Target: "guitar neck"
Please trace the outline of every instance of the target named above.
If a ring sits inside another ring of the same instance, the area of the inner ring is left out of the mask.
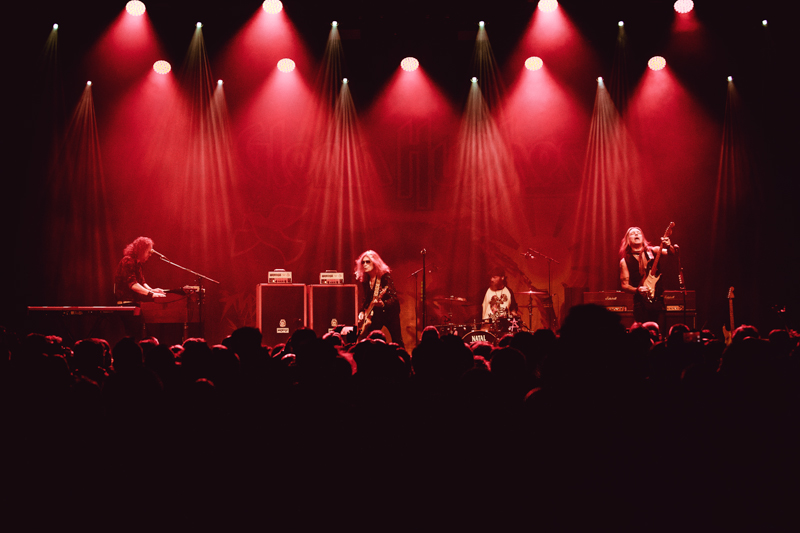
[[[733,304],[733,300],[729,298],[729,317],[730,331],[734,331],[734,317]]]
[[[657,268],[659,261],[660,257],[663,253],[662,249],[662,245],[660,242],[658,245],[658,252],[655,256],[653,264],[650,270],[651,275],[655,276],[657,272]],[[674,222],[670,222],[664,234],[663,238],[668,238],[671,236],[673,227],[675,226]]]

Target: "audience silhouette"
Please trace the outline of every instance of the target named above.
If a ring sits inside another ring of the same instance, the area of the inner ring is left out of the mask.
[[[683,325],[673,326],[664,341],[646,324],[624,329],[619,316],[600,306],[572,307],[558,335],[547,329],[504,336],[499,345],[466,342],[428,327],[411,354],[376,332],[355,345],[337,333],[319,338],[311,329],[297,329],[285,345],[264,347],[259,329],[241,327],[215,347],[196,337],[170,349],[153,338],[138,342],[126,337],[110,349],[103,339],[82,339],[70,349],[59,338],[33,334],[20,339],[5,329],[0,330],[7,478],[16,510],[65,522],[70,519],[123,526],[159,519],[159,526],[251,523],[302,528],[314,515],[359,520],[380,530],[391,521],[428,526],[477,528],[482,509],[495,530],[517,521],[527,528],[570,530],[784,529],[797,523],[791,508],[800,472],[798,337],[780,329],[763,339],[752,325],[738,328],[729,347],[706,332],[695,334]]]

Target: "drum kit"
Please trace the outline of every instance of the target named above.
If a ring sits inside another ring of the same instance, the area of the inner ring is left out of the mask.
[[[435,326],[441,335],[450,334],[459,336],[468,344],[475,342],[488,342],[495,345],[505,334],[512,334],[524,330],[528,331],[532,330],[531,318],[534,297],[548,296],[548,291],[532,291],[523,291],[515,294],[528,296],[529,324],[525,325],[521,317],[506,316],[483,320],[479,318],[470,321],[466,324],[458,324],[451,321],[453,306],[469,306],[473,304],[463,297],[449,296],[432,298],[435,302],[451,312],[444,317],[444,323]]]

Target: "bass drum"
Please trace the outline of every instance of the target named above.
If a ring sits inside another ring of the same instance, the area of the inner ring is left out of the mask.
[[[462,337],[466,344],[471,344],[477,342],[487,342],[496,346],[497,342],[497,337],[493,334],[491,332],[479,330],[473,330]]]

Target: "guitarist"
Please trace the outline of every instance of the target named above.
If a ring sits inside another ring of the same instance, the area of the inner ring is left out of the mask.
[[[363,302],[359,312],[359,326],[364,329],[358,338],[364,338],[369,332],[386,327],[391,337],[391,341],[404,348],[404,345],[400,323],[400,304],[392,278],[390,274],[391,270],[388,266],[374,250],[368,250],[360,255],[356,262],[355,278],[361,283],[363,298]],[[371,307],[373,307],[367,316],[366,311]]]
[[[658,254],[662,254],[660,261],[664,259],[663,254],[668,253],[671,246],[671,242],[668,236],[661,238],[661,247],[651,247],[640,227],[632,227],[627,230],[620,247],[620,282],[622,290],[634,294],[634,321],[642,323],[651,321],[659,323],[660,316],[663,310],[663,301],[661,297],[663,293],[663,284],[657,283],[655,297],[652,302],[647,297],[649,290],[643,283],[647,277]],[[659,261],[658,270],[660,271],[663,263]]]

